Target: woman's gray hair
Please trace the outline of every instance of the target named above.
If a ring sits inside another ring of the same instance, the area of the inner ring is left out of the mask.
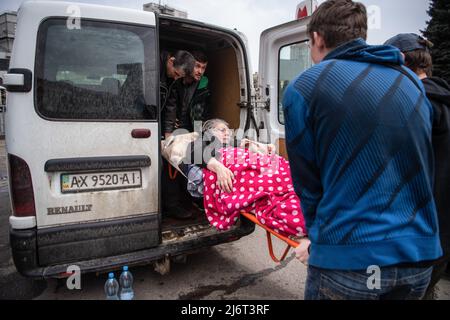
[[[206,121],[204,124],[202,129],[203,133],[205,133],[213,129],[219,125],[219,124],[223,124],[229,128],[229,124],[224,120],[216,118],[217,119],[211,119]]]

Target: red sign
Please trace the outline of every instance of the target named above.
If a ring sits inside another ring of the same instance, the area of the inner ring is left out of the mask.
[[[305,5],[301,10],[300,7],[297,11],[297,19],[301,19],[307,17],[308,15],[307,8]]]
[[[304,0],[297,5],[296,15],[296,19],[302,19],[307,17],[311,15],[317,9],[318,5],[318,4],[317,0]]]

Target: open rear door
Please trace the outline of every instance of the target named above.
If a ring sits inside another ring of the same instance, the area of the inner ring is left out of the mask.
[[[308,43],[307,28],[309,18],[305,18],[276,26],[266,30],[262,33],[260,41],[259,72],[258,82],[260,97],[268,108],[258,115],[265,124],[268,130],[268,139],[272,143],[276,143],[280,154],[287,157],[285,145],[284,119],[282,105],[284,91],[288,84],[296,77],[312,65]]]

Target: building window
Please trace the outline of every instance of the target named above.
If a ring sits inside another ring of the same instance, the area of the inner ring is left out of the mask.
[[[9,59],[0,59],[0,71],[8,71],[9,67]]]

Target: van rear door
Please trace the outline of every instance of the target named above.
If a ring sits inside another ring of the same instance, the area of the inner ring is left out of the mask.
[[[304,18],[267,29],[261,34],[260,43],[259,68],[258,86],[261,93],[261,103],[269,107],[264,110],[262,114],[263,119],[259,119],[267,124],[268,132],[271,143],[276,143],[279,151],[281,155],[286,156],[285,143],[284,118],[282,104],[284,90],[290,81],[312,65],[309,49],[307,32],[306,30],[309,18]]]
[[[35,202],[38,258],[40,265],[119,254],[156,246],[161,242],[159,207],[159,145],[160,137],[158,120],[159,90],[159,57],[157,45],[156,18],[153,13],[112,7],[44,1],[25,3],[19,11],[16,39],[9,74],[25,72],[32,75],[32,90],[28,92],[11,92],[9,106],[13,109],[9,115],[8,152],[11,157],[23,160],[29,166]]]

